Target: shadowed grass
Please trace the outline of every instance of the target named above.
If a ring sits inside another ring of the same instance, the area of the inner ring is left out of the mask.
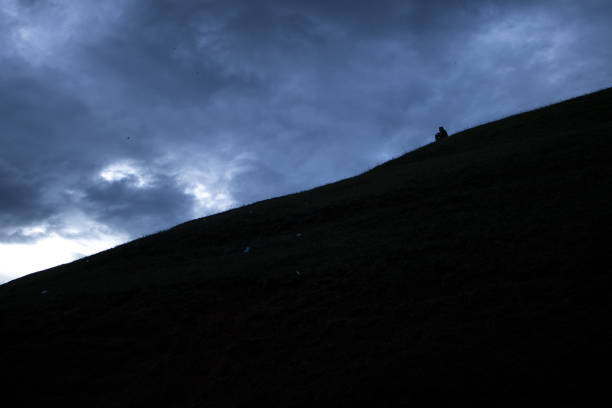
[[[608,239],[611,222],[612,89],[603,91],[473,128],[420,148],[358,176],[312,190],[261,202],[191,222],[66,265],[24,277],[0,287],[1,363],[4,368],[2,384],[29,405],[36,403],[85,403],[89,406],[284,406],[345,405],[360,403],[402,405],[420,398],[514,400],[535,394],[544,397],[575,397],[604,383],[596,369],[609,363],[608,346],[612,338]]]

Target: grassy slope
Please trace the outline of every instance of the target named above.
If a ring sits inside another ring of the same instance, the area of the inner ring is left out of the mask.
[[[27,402],[61,403],[87,401],[87,406],[146,406],[253,405],[266,401],[285,406],[376,401],[401,403],[429,395],[447,398],[519,398],[533,392],[576,394],[599,384],[594,369],[608,361],[612,329],[607,236],[611,223],[612,90],[607,90],[467,130],[443,141],[423,147],[356,177],[301,193],[265,201],[181,225],[91,257],[0,286],[1,384]]]

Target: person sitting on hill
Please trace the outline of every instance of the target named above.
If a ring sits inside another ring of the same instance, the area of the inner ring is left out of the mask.
[[[444,138],[448,137],[448,135],[444,127],[440,126],[439,128],[439,132],[435,134],[435,140],[437,141]]]

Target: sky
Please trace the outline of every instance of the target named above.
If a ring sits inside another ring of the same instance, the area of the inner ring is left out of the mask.
[[[612,3],[608,0],[511,0],[424,0],[217,0],[0,0],[0,283],[97,252],[187,221],[275,196],[296,192],[355,175],[432,141],[438,126],[444,125],[450,134],[502,117],[612,86]]]

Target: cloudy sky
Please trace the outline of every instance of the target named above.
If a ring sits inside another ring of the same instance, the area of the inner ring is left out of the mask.
[[[608,0],[495,1],[491,0],[374,0],[0,0],[0,282],[81,257],[138,237],[165,229],[178,223],[270,197],[295,192],[363,172],[373,166],[430,142],[441,123],[452,133],[488,121],[612,85],[612,3]]]

